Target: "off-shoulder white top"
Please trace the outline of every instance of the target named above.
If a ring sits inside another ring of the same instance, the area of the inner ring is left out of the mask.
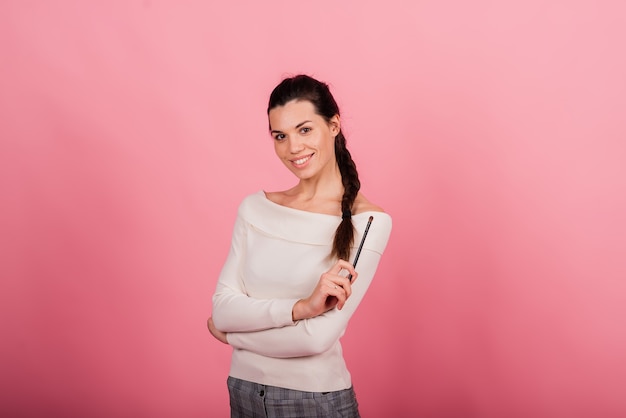
[[[352,258],[360,242],[369,217],[374,217],[356,267],[358,277],[353,286],[353,292],[342,310],[334,309],[314,318],[292,322],[292,307],[299,299],[308,297],[315,287],[322,273],[328,270],[335,262],[329,256],[335,231],[342,218],[336,216],[304,211],[283,206],[270,201],[262,190],[245,198],[240,205],[234,227],[230,251],[220,274],[213,299],[212,315],[216,328],[227,333],[228,342],[233,348],[230,376],[258,383],[303,391],[322,392],[346,389],[351,386],[351,377],[343,358],[340,340],[351,317],[367,291],[388,241],[392,226],[391,216],[383,212],[364,212],[352,216],[356,231]]]

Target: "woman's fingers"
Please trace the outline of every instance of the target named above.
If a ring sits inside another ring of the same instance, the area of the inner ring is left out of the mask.
[[[228,344],[227,338],[226,336],[227,334],[221,331],[217,330],[213,322],[212,317],[209,317],[207,321],[207,326],[210,332],[216,339],[225,344]]]
[[[352,284],[358,275],[351,264],[344,260],[338,260],[328,271],[322,274],[318,283],[314,291],[308,298],[299,300],[292,309],[292,317],[293,321],[314,317],[324,313],[334,308],[341,310],[352,293]],[[352,281],[346,276],[352,274]]]
[[[352,281],[354,281],[358,275],[352,264],[344,260],[339,259],[328,272],[335,275],[339,275],[339,274],[342,270],[346,270],[348,273],[348,275],[352,275]]]
[[[344,260],[339,260],[328,272],[324,274],[323,280],[325,280],[327,294],[336,298],[336,308],[341,310],[345,303],[352,293],[351,282],[349,278],[339,274],[344,270],[348,271],[352,276],[353,278],[352,282],[358,276],[352,265]]]

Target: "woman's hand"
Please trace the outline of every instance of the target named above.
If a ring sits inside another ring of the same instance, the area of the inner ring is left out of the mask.
[[[344,260],[338,260],[336,264],[329,270],[322,274],[315,289],[308,298],[299,300],[294,306],[292,312],[292,319],[295,321],[314,317],[322,314],[334,308],[341,310],[352,292],[350,278],[339,275],[342,270],[345,270],[352,275],[352,283],[356,279],[358,275],[351,264]]]
[[[228,344],[227,337],[226,339],[227,333],[222,332],[216,329],[211,316],[210,318],[209,316],[207,323],[208,328],[210,332],[216,339],[225,344]]]

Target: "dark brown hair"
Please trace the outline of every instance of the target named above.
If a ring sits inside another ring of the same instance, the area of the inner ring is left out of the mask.
[[[344,192],[341,203],[342,220],[335,233],[331,256],[335,256],[341,259],[348,260],[354,240],[354,229],[351,218],[353,204],[360,189],[360,183],[356,166],[346,146],[346,140],[341,130],[335,138],[335,153],[344,188]],[[307,75],[298,75],[283,80],[279,85],[275,87],[270,96],[267,112],[276,107],[283,106],[293,100],[306,100],[313,104],[317,114],[329,122],[332,117],[340,114],[338,106],[327,85]]]

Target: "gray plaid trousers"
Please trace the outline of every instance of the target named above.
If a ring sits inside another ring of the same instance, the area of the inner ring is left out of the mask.
[[[360,418],[356,397],[353,388],[331,392],[306,392],[259,384],[231,377],[228,377],[227,383],[229,392],[231,412],[231,418]]]

